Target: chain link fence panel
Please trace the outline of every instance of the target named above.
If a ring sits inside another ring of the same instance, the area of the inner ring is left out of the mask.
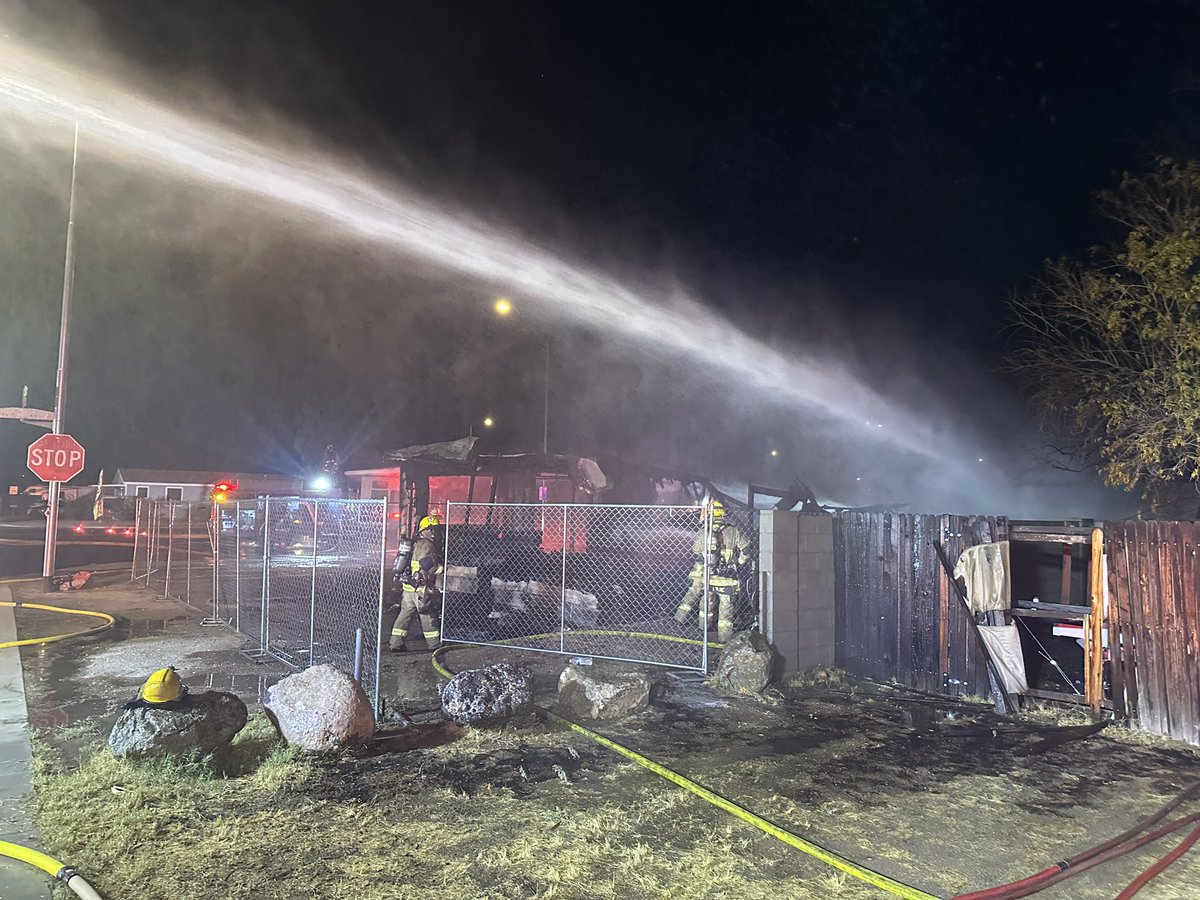
[[[130,580],[142,582],[159,597],[178,600],[206,613],[211,613],[213,596],[211,524],[212,504],[204,503],[138,498],[134,510],[134,540]]]
[[[711,540],[710,516],[700,507],[452,503],[447,506],[447,556],[443,626],[444,640],[621,660],[707,671],[720,603],[713,592],[718,567],[703,550]],[[757,530],[754,511],[747,511],[746,522],[738,525],[747,542],[746,558],[736,573],[721,571],[720,576],[738,584],[731,607],[736,629],[749,627],[757,616],[757,604],[745,586],[754,586]]]
[[[214,519],[216,549],[212,579],[215,588],[214,617],[244,635],[251,642],[250,655],[270,655],[296,668],[328,663],[349,674],[358,674],[378,713],[379,708],[380,632],[384,583],[386,503],[382,500],[332,500],[301,498],[264,498],[219,504]]]

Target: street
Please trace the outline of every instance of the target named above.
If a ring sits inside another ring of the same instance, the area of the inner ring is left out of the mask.
[[[72,531],[76,523],[68,520],[60,527],[56,569],[61,572],[102,564],[129,562],[132,554],[132,538],[121,535],[107,535],[102,528],[90,528],[82,534]],[[41,574],[45,525],[43,520],[0,522],[0,577],[32,576]]]

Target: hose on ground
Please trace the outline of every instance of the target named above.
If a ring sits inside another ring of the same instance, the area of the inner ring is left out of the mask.
[[[1157,811],[1114,837],[1028,877],[1018,881],[956,896],[953,900],[1013,900],[1030,895],[1096,866],[1117,858],[1200,820],[1200,813],[1193,813],[1147,834],[1147,830],[1158,823],[1177,807],[1200,794],[1200,780],[1185,789]],[[1153,878],[1179,857],[1175,856],[1145,879]],[[1189,837],[1180,845],[1179,856],[1192,845]]]
[[[52,643],[72,638],[101,633],[113,627],[116,621],[112,615],[104,612],[45,604],[16,601],[0,601],[0,607],[19,609],[28,609],[95,618],[102,620],[102,624],[86,629],[42,637],[0,642],[0,649]],[[38,581],[38,578],[16,578],[0,580],[0,584],[5,584]]]
[[[0,840],[0,855],[21,861],[42,870],[56,879],[61,881],[79,897],[85,900],[103,900],[98,892],[80,875],[72,868],[41,852],[18,844]]]
[[[557,714],[543,710],[549,718],[594,741],[606,748],[632,761],[786,844],[830,865],[851,876],[907,900],[938,900],[937,896],[905,884],[868,868],[803,838],[773,823],[729,799],[710,790],[681,774],[627,747]],[[444,645],[432,654],[431,663],[436,673],[444,679],[450,679],[455,674],[442,664],[440,658],[448,648]]]
[[[1151,880],[1184,855],[1200,838],[1200,827],[1197,827],[1177,846],[1144,871],[1119,894],[1116,900],[1129,900],[1133,897]]]

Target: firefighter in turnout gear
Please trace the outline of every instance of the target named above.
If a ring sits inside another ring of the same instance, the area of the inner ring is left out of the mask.
[[[389,649],[395,652],[405,652],[408,630],[414,619],[419,617],[426,645],[431,651],[441,645],[441,618],[445,547],[444,542],[444,529],[440,517],[428,514],[419,523],[417,535],[408,548],[403,540],[399,547],[393,577],[392,597],[399,601],[388,610],[396,616],[390,631]]]
[[[749,542],[736,527],[728,523],[723,505],[715,500],[711,506],[711,531],[702,527],[693,545],[695,563],[689,575],[691,583],[675,614],[675,620],[683,625],[694,613],[702,618],[705,612],[703,603],[705,566],[707,561],[710,591],[707,623],[700,621],[701,628],[712,629],[714,615],[717,621],[717,636],[719,641],[726,641],[733,636],[736,610],[741,591],[740,569],[751,560]],[[707,532],[708,546],[704,546]]]

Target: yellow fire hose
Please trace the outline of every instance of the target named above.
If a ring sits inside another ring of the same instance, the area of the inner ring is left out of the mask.
[[[828,864],[853,877],[907,900],[939,900],[937,896],[907,885],[852,861],[801,837],[777,825],[736,803],[708,789],[679,773],[627,747],[574,722],[549,711],[545,711],[548,717],[649,770],[786,844]],[[449,647],[444,645],[431,655],[432,666],[439,676],[448,680],[454,675],[439,659]],[[626,632],[608,632],[594,631],[581,634],[621,634],[657,637],[664,636]],[[675,641],[700,644],[695,640],[671,637]],[[535,635],[516,639],[527,640],[551,635]]]
[[[94,888],[73,868],[39,851],[0,839],[0,855],[15,859],[38,868],[66,884],[77,896],[86,900],[103,900]],[[108,613],[42,604],[11,601],[0,601],[0,607],[27,609],[93,617],[104,620],[102,624],[87,629],[38,638],[0,642],[0,649],[14,648],[55,642],[81,636],[103,632],[115,625],[115,618]],[[40,578],[16,578],[0,580],[0,584],[40,581]]]

